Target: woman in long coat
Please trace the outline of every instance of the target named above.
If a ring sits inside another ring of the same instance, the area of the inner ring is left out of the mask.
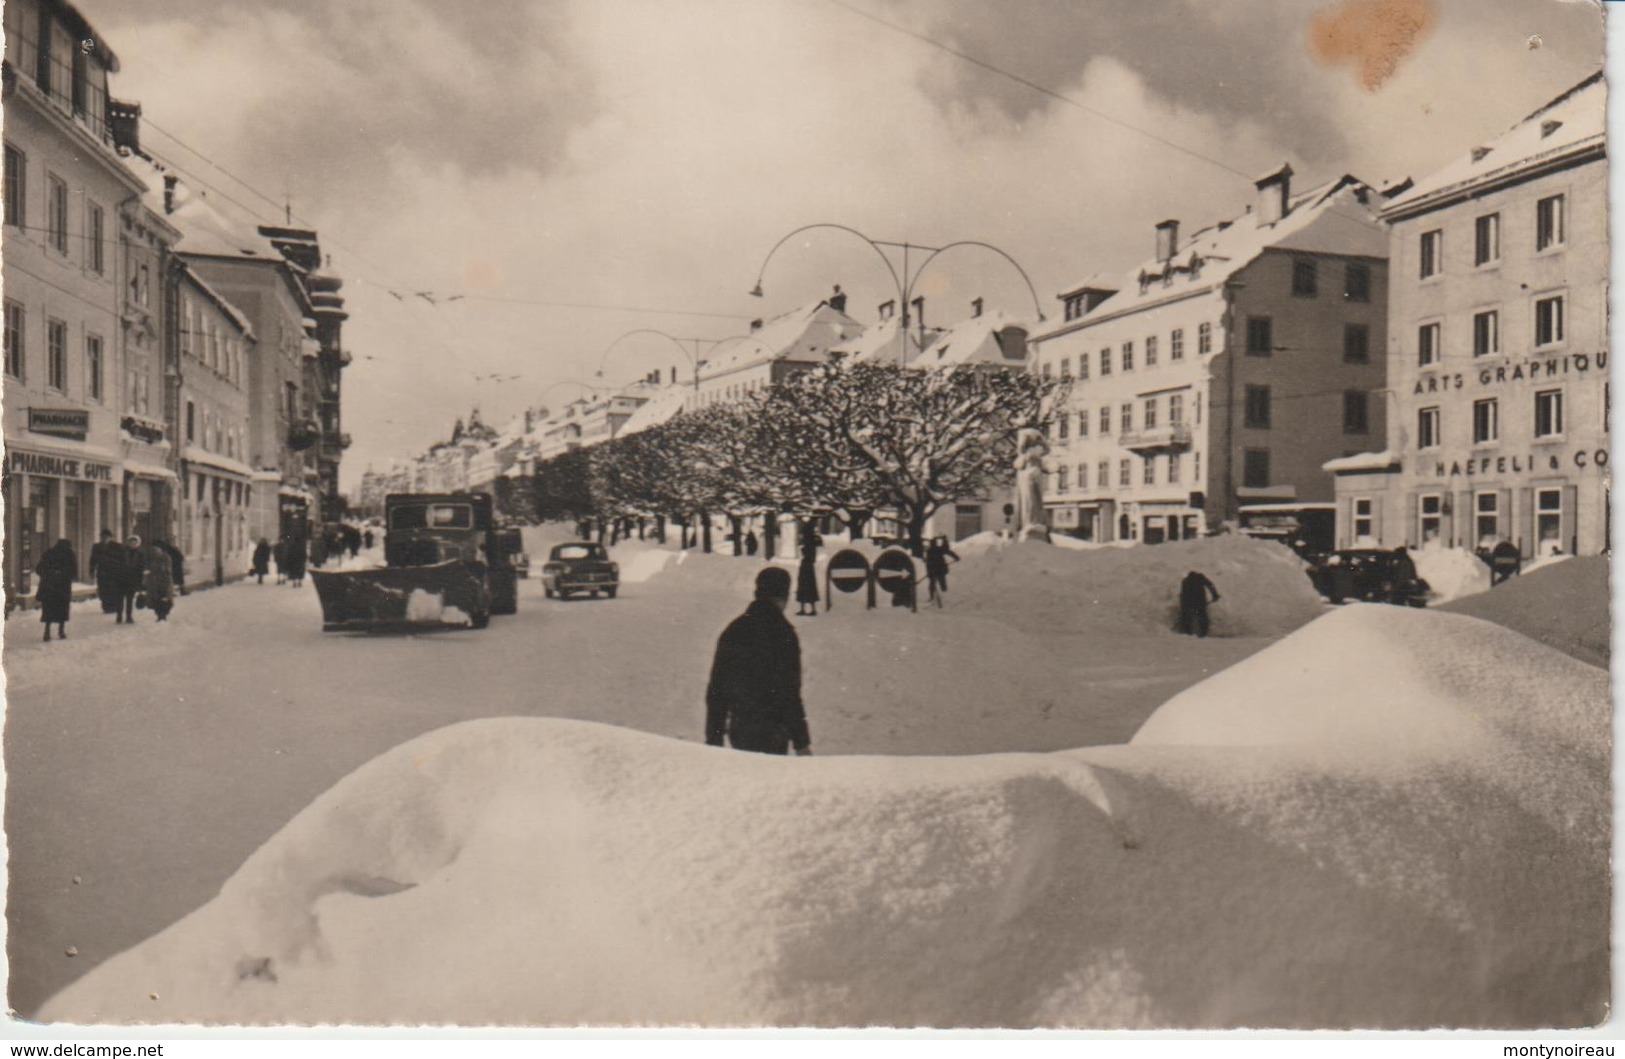
[[[154,613],[158,622],[166,621],[174,602],[174,587],[175,583],[172,563],[161,542],[154,542],[148,553],[143,588],[146,595],[147,605]]]
[[[289,536],[283,569],[288,579],[294,587],[301,587],[306,571],[308,542],[303,535]]]
[[[272,550],[267,538],[261,538],[252,554],[252,572],[256,576],[258,584],[263,584],[263,579],[269,571],[269,567]]]
[[[103,614],[117,612],[120,601],[120,581],[123,565],[123,546],[115,539],[111,529],[103,529],[100,541],[91,548],[89,559],[89,573],[96,583],[98,597]]]
[[[798,605],[798,616],[817,615],[817,604],[820,598],[817,581],[816,568],[817,553],[822,540],[812,522],[808,521],[803,525],[800,542],[800,564],[798,570],[796,597]]]
[[[72,586],[77,570],[77,558],[68,539],[61,539],[45,553],[34,569],[39,579],[36,596],[41,612],[41,622],[44,626],[43,641],[51,641],[51,625],[56,624],[59,638],[65,638],[65,623],[69,620]]]

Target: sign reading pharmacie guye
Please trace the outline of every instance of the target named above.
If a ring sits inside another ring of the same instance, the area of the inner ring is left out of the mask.
[[[9,472],[82,481],[111,483],[114,479],[112,464],[73,457],[34,452],[13,447],[8,449],[6,466]]]

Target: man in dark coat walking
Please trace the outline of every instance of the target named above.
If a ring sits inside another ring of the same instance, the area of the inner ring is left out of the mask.
[[[755,598],[743,615],[731,622],[719,639],[706,694],[707,710],[705,737],[707,744],[722,747],[725,734],[734,749],[784,755],[792,745],[799,756],[811,755],[810,737],[801,696],[801,663],[798,637],[784,615],[792,588],[789,572],[773,566],[761,570],[756,579]]]
[[[69,540],[61,539],[48,550],[34,569],[39,578],[36,594],[44,630],[43,641],[51,641],[51,625],[56,624],[60,639],[65,639],[65,626],[70,614],[72,589],[77,569],[77,560]]]
[[[145,572],[145,559],[140,537],[133,534],[127,538],[122,550],[118,576],[119,600],[116,623],[134,623],[135,598],[142,588]]]
[[[116,613],[120,603],[120,591],[119,580],[122,569],[123,548],[114,537],[112,529],[102,529],[100,542],[92,546],[89,557],[89,573],[97,585],[97,593],[103,613]]]
[[[1219,595],[1213,583],[1200,572],[1190,571],[1182,581],[1180,591],[1180,632],[1205,638],[1209,631],[1208,604],[1219,600]]]

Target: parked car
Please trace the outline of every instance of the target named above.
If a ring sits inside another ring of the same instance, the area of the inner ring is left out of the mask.
[[[617,595],[619,569],[617,564],[610,560],[603,546],[597,543],[584,541],[560,544],[553,547],[548,560],[542,568],[541,578],[545,596],[567,599],[575,592],[590,592],[595,599],[601,593],[611,599]]]
[[[1331,552],[1318,564],[1310,568],[1309,576],[1316,589],[1332,603],[1338,604],[1350,599],[1424,608],[1431,588],[1417,573],[1414,562],[1405,550],[1363,549],[1345,549]]]

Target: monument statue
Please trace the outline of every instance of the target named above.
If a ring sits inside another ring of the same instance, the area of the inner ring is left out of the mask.
[[[1042,500],[1044,465],[1044,459],[1048,452],[1048,445],[1041,431],[1033,428],[1023,428],[1018,432],[1016,442],[1017,454],[1014,462],[1015,474],[1015,511],[1016,540],[1037,539],[1049,541],[1049,531],[1044,519]]]

